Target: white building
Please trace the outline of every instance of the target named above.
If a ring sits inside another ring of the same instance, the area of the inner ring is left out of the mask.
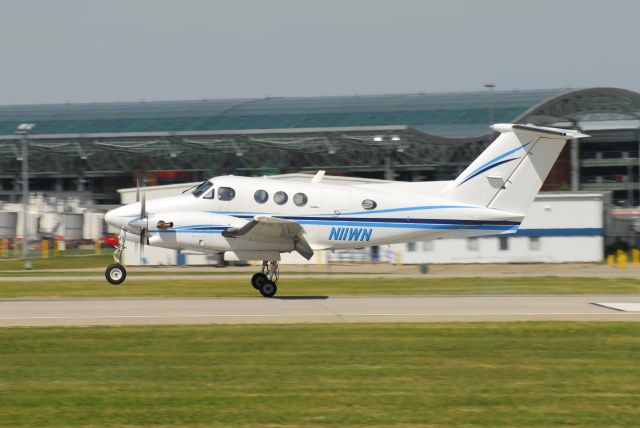
[[[104,218],[104,213],[96,209],[89,192],[31,192],[29,196],[29,202],[27,210],[28,231],[29,239],[39,239],[43,236],[59,236],[67,240],[95,240],[101,238],[105,227]],[[0,202],[0,213],[14,213],[12,225],[5,225],[5,238],[23,238],[23,226],[25,219],[23,203]]]
[[[362,250],[340,250],[333,252],[317,252],[311,260],[307,261],[297,254],[283,254],[281,264],[301,263],[321,264],[333,261],[377,261],[407,264],[436,263],[472,263],[549,262],[553,263],[574,262],[600,262],[604,256],[603,227],[604,195],[600,193],[572,192],[540,193],[530,208],[517,234],[474,238],[444,239],[370,248]],[[214,264],[220,262],[219,255],[188,255],[181,260],[175,250],[145,246],[145,260],[141,260],[133,243],[128,243],[123,262],[132,266],[141,263],[170,265],[182,263],[191,264]],[[144,191],[147,199],[177,195],[199,183],[147,187]],[[346,184],[380,181],[348,177],[325,176],[324,181]],[[137,189],[132,188],[119,190],[123,204],[136,202]],[[306,174],[288,174],[269,177],[273,179],[292,179],[309,180],[311,176]],[[112,234],[119,232],[111,229]]]
[[[393,255],[403,264],[432,263],[501,263],[518,262],[522,263],[541,262],[553,263],[574,262],[601,262],[604,256],[603,225],[603,193],[581,193],[559,192],[557,193],[540,193],[533,202],[517,234],[474,238],[447,239],[392,245]],[[385,256],[383,251],[381,258]]]

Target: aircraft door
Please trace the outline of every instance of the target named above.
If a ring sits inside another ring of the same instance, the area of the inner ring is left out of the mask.
[[[328,244],[338,248],[343,248],[348,246],[347,241],[341,239],[342,230],[346,227],[348,223],[342,224],[341,217],[343,217],[351,211],[350,196],[351,192],[347,189],[333,188],[323,188],[322,205],[322,213],[328,216],[327,226],[322,227],[320,232],[323,240],[328,240]]]

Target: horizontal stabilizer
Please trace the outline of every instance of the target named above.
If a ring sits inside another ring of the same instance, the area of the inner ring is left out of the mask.
[[[551,138],[564,139],[562,140],[590,137],[588,135],[576,130],[567,130],[556,128],[540,127],[529,124],[524,125],[522,124],[512,124],[511,129],[515,132],[528,132],[540,134],[547,138]],[[502,124],[493,125],[493,129],[502,132],[499,128]]]

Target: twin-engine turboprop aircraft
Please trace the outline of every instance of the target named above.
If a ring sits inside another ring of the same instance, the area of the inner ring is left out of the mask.
[[[567,140],[588,136],[577,131],[517,124],[497,124],[492,128],[500,133],[497,139],[453,181],[421,182],[393,182],[377,184],[349,185],[326,184],[322,182],[324,171],[320,171],[308,182],[229,176],[216,177],[204,182],[188,194],[145,201],[144,194],[141,201],[108,211],[105,221],[121,230],[112,265],[104,272],[109,283],[120,284],[125,280],[126,270],[119,262],[125,241],[133,238],[142,244],[198,253],[234,253],[241,260],[262,260],[262,270],[252,276],[251,283],[264,297],[273,297],[277,291],[278,265],[281,253],[295,251],[307,259],[311,258],[314,251],[353,248],[430,239],[515,233]]]

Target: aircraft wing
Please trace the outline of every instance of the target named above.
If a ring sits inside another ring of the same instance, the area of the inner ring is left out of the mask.
[[[309,244],[303,236],[304,230],[301,225],[293,221],[270,217],[262,216],[255,218],[239,228],[229,228],[222,232],[222,235],[229,238],[236,238],[259,242],[284,243],[292,243],[294,248],[297,252],[308,260],[312,257],[314,253]]]

